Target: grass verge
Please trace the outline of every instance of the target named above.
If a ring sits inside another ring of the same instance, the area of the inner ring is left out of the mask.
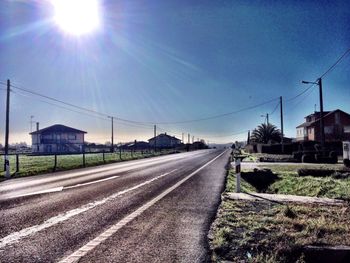
[[[19,171],[16,173],[16,159],[15,155],[10,155],[10,170],[12,177],[21,177],[34,175],[53,172],[54,166],[54,156],[37,156],[19,155]],[[173,153],[175,151],[171,150],[172,151],[164,151],[155,153],[142,152],[138,151],[133,153],[129,152],[122,152],[121,156],[117,153],[105,153],[105,160],[103,160],[103,154],[99,153],[85,154],[85,167],[95,166],[105,164],[151,157]],[[83,154],[78,154],[76,155],[57,155],[57,164],[56,171],[61,171],[79,168],[83,167]],[[3,171],[4,163],[3,155],[0,161],[0,181],[4,179],[5,172]]]
[[[350,245],[350,210],[348,206],[340,207],[333,207],[318,205],[290,205],[289,210],[293,211],[294,216],[290,216],[287,210],[286,206],[260,201],[240,201],[224,199],[218,212],[218,216],[211,229],[210,236],[210,243],[213,253],[213,262],[220,262],[224,261],[239,262],[306,262],[303,252],[303,248],[307,245]]]
[[[276,165],[258,166],[262,169],[269,169],[279,178],[271,183],[264,192],[272,194],[286,194],[308,196],[333,198],[346,200],[350,200],[350,177],[344,178],[336,178],[332,176],[315,177],[313,176],[298,176],[298,168],[320,169],[339,170],[343,166],[339,165],[318,165],[313,165],[304,166],[286,165]],[[235,191],[235,178],[233,172],[230,172],[228,178],[227,191],[230,192]],[[244,186],[250,191],[255,192],[259,192],[259,189],[249,184],[249,186]],[[244,172],[250,172],[253,170],[243,170],[242,175],[244,179]],[[243,180],[244,184],[248,183]]]

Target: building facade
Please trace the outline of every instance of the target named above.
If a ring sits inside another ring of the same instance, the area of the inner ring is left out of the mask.
[[[350,114],[347,113],[338,109],[337,110],[324,112],[324,126],[325,140],[330,142],[335,141],[350,140]],[[320,112],[315,112],[305,117],[305,122],[302,124],[296,127],[296,141],[321,141],[320,115]]]
[[[149,142],[150,147],[165,148],[170,148],[175,147],[181,144],[181,140],[177,138],[174,136],[167,135],[166,133],[162,134],[159,134],[159,135],[148,140]]]
[[[42,129],[38,129],[30,134],[32,138],[32,153],[42,154],[55,153],[79,153],[84,151],[84,136],[87,132],[66,126],[58,124]]]

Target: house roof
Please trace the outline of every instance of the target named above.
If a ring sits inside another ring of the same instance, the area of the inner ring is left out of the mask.
[[[30,135],[37,134],[48,133],[52,133],[56,132],[58,133],[62,132],[73,133],[86,133],[88,132],[84,131],[73,128],[64,125],[58,124],[56,124],[39,130],[37,131],[31,132]]]
[[[347,113],[339,109],[335,109],[337,110],[329,111],[325,111],[324,113],[324,117],[322,118],[326,118],[326,117],[331,115],[335,113],[336,112],[341,112],[349,116],[350,118],[350,114]],[[309,127],[319,122],[320,118],[319,118],[314,121],[310,122],[305,122],[296,127],[297,128],[305,127]],[[319,116],[320,116],[320,112],[316,112],[314,113],[309,115],[304,118],[306,118],[314,115]]]
[[[308,127],[314,122],[305,122],[296,127],[297,128]]]
[[[152,140],[159,137],[164,137],[165,136],[166,137],[180,141],[182,141],[174,136],[167,135],[166,133],[161,133],[163,134],[160,134],[155,137],[150,138],[148,141]]]

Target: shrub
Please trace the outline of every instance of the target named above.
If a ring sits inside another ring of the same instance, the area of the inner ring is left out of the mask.
[[[254,169],[254,171],[252,172],[242,172],[242,178],[256,188],[258,192],[265,192],[271,184],[272,184],[277,180],[280,178],[269,169]]]
[[[299,176],[306,176],[323,177],[332,175],[335,171],[334,170],[322,169],[298,169],[298,171],[297,171]]]

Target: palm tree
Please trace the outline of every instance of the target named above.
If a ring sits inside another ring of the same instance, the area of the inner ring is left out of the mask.
[[[280,142],[281,140],[281,133],[280,131],[275,125],[262,123],[257,128],[253,130],[251,137],[252,142],[258,143],[262,143],[266,144],[270,142]]]

